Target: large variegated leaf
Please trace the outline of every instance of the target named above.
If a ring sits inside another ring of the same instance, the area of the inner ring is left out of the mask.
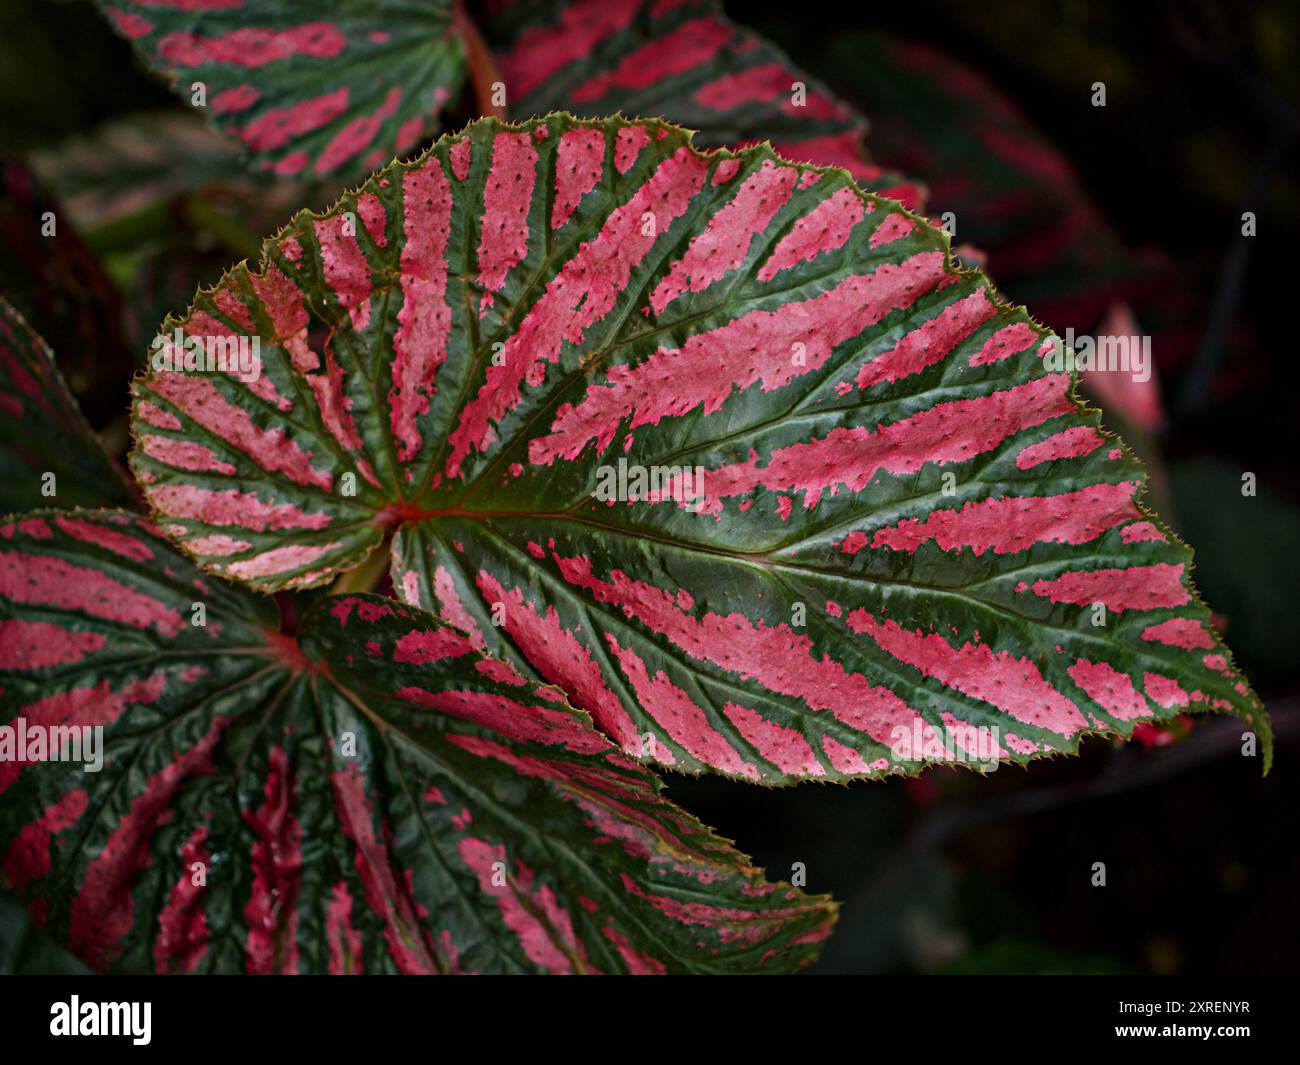
[[[1232,666],[1188,580],[1191,554],[1140,505],[1144,470],[1074,397],[1071,375],[1044,362],[1055,341],[1021,309],[1004,305],[983,276],[953,267],[945,236],[892,201],[861,193],[844,172],[782,162],[767,149],[699,154],[684,131],[662,123],[551,117],[513,128],[482,121],[412,164],[391,166],[321,218],[303,214],[268,244],[260,268],[236,267],[176,325],[189,338],[244,335],[261,343],[260,377],[158,370],[136,385],[134,468],[166,527],[207,567],[265,589],[316,584],[356,565],[395,529],[396,587],[534,676],[559,684],[625,750],[674,767],[764,781],[880,775],[956,758],[1025,760],[1189,709],[1235,712],[1270,745],[1261,706]]]
[[[321,598],[304,617],[297,638],[279,633],[272,602],[203,576],[152,527],[122,512],[39,512],[0,525],[0,884],[23,895],[44,927],[97,969],[118,971],[373,972],[640,972],[792,969],[810,961],[835,918],[832,903],[765,880],[745,859],[660,795],[656,778],[628,760],[554,689],[539,687],[475,650],[469,638],[420,610],[373,596]]]
[[[453,26],[451,0],[340,0],[324,5],[307,0],[180,2],[149,0],[100,0],[119,31],[132,41],[145,63],[169,73],[179,94],[193,104],[196,84],[203,86],[202,102],[219,126],[243,143],[261,167],[282,174],[358,176],[418,144],[437,127],[437,115],[464,81],[463,45]]]
[[[9,303],[0,296],[0,513],[10,513],[42,505],[78,506],[131,502],[131,489],[90,428],[66,386],[45,343]]]
[[[562,109],[592,117],[616,113],[659,116],[697,131],[699,145],[738,147],[769,140],[784,158],[846,168],[866,187],[919,210],[925,196],[922,187],[871,163],[864,147],[867,119],[801,70],[767,40],[730,22],[717,0],[664,3],[659,0],[500,0],[484,4],[483,20],[490,42],[500,50],[500,63],[511,114],[520,119]]]

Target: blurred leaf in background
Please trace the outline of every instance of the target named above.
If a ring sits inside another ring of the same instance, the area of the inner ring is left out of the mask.
[[[77,233],[69,213],[41,188],[31,171],[19,161],[0,159],[0,245],[6,253],[0,257],[0,290],[56,352],[59,367],[93,427],[100,429],[122,419],[127,398],[126,384],[136,363],[126,340],[122,304],[117,289],[102,268],[98,258]]]

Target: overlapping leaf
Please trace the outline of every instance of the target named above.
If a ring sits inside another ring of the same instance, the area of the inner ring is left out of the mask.
[[[269,0],[265,2],[159,3],[154,0],[101,0],[105,10],[147,63],[170,73],[181,96],[192,101],[195,83],[203,83],[206,106],[217,124],[242,142],[263,168],[282,174],[358,176],[416,146],[437,128],[437,113],[459,89],[465,73],[461,40],[453,30],[451,0],[410,3],[403,0],[342,0],[325,6],[306,0]]]
[[[413,164],[391,166],[321,218],[303,214],[269,243],[260,269],[236,268],[179,323],[189,337],[256,336],[262,352],[261,376],[157,371],[136,386],[134,467],[162,521],[208,568],[266,589],[315,584],[357,564],[395,528],[395,586],[531,676],[559,684],[624,751],[676,767],[761,781],[876,776],[952,759],[1025,760],[1189,709],[1234,712],[1256,731],[1267,762],[1269,729],[1257,699],[1233,668],[1189,582],[1190,553],[1139,504],[1144,471],[1074,398],[1072,377],[1045,362],[1056,340],[975,273],[953,267],[944,235],[891,201],[859,192],[846,173],[783,162],[766,149],[699,154],[684,131],[656,121],[580,121],[554,114],[515,128],[482,121]]]
[[[56,367],[50,350],[22,317],[0,297],[0,513],[9,513],[43,505],[71,506],[122,503],[132,500],[130,488],[87,424]]]
[[[122,511],[37,512],[0,526],[0,689],[1,746],[0,882],[25,897],[42,925],[96,969],[121,971],[370,972],[624,972],[788,970],[809,962],[834,920],[833,904],[766,881],[741,856],[660,795],[658,780],[623,756],[554,690],[527,682],[504,663],[479,655],[467,637],[420,610],[373,596],[323,598],[305,616],[297,639],[279,634],[271,602],[200,574],[155,529]],[[102,746],[80,730],[102,726]]]
[[[497,47],[511,114],[520,119],[561,109],[592,117],[620,112],[629,116],[659,116],[696,131],[701,147],[738,147],[769,140],[784,158],[847,169],[866,187],[919,210],[925,191],[915,183],[872,164],[864,147],[867,119],[801,70],[767,40],[730,22],[717,0],[665,3],[647,0],[502,0],[484,5],[484,23],[490,42]]]

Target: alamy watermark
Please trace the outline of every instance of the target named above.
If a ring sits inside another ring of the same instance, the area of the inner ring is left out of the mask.
[[[55,1001],[50,1008],[51,1018],[49,1028],[51,1036],[130,1036],[134,1045],[142,1046],[151,1043],[151,1002],[113,1002],[81,1001],[78,995],[72,995],[69,1001]]]
[[[0,762],[34,763],[51,761],[58,762],[83,762],[83,772],[99,772],[103,766],[103,725],[52,725],[29,724],[25,718],[20,716],[11,724],[0,726]]]
[[[621,457],[616,465],[603,465],[597,468],[597,484],[592,496],[603,502],[652,502],[672,501],[685,504],[688,511],[698,514],[704,502],[704,468],[699,466],[645,466],[628,463],[627,459]]]
[[[1150,380],[1152,373],[1151,336],[1134,335],[1105,335],[1097,336],[1077,335],[1072,328],[1067,328],[1064,338],[1053,338],[1052,348],[1044,357],[1044,366],[1051,372],[1064,372],[1075,369],[1085,372],[1094,371],[1129,373],[1135,382],[1144,383]]]
[[[260,337],[236,335],[212,336],[186,336],[178,326],[170,337],[163,334],[156,335],[151,345],[153,351],[151,365],[154,372],[220,372],[237,376],[246,383],[256,381],[261,375]]]

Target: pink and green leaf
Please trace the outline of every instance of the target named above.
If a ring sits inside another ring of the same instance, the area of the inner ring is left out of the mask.
[[[459,91],[465,75],[462,44],[453,27],[451,0],[430,0],[416,5],[393,0],[349,0],[323,5],[305,0],[162,2],[155,0],[100,0],[119,32],[132,41],[145,64],[167,73],[181,97],[192,101],[195,83],[204,85],[207,111],[218,126],[244,144],[259,168],[281,175],[359,177],[396,155],[411,151],[436,130],[438,113]]]
[[[318,599],[293,636],[282,635],[272,602],[199,573],[153,526],[121,511],[46,512],[0,525],[0,725],[31,738],[38,729],[103,727],[103,768],[93,773],[71,760],[0,761],[0,885],[27,900],[41,925],[96,970],[133,972],[353,973],[790,971],[811,961],[834,921],[833,903],[766,880],[742,856],[662,796],[657,778],[625,757],[555,690],[526,680],[505,663],[479,654],[469,637],[415,608],[370,595]],[[63,758],[75,754],[64,732]]]
[[[328,18],[304,0],[282,0],[253,9],[238,2],[158,3],[153,0],[101,0],[112,21],[151,67],[170,73],[181,96],[190,97],[196,81],[204,84],[213,121],[245,145],[259,168],[281,174],[356,177],[419,145],[435,129],[438,112],[455,100],[466,79],[466,37],[478,42],[478,28],[448,0],[433,0],[419,12],[392,0],[335,5]],[[864,146],[867,119],[796,67],[773,44],[727,20],[717,0],[663,3],[658,0],[503,0],[483,4],[477,13],[496,55],[483,60],[499,65],[509,113],[519,118],[565,109],[588,117],[614,113],[662,116],[700,132],[700,145],[738,147],[769,140],[786,158],[848,168],[865,186],[919,210],[925,198],[924,187],[872,164]]]
[[[408,601],[435,612],[532,679],[558,684],[625,753],[679,769],[765,782],[881,776],[977,756],[966,741],[980,736],[982,760],[1023,762],[1187,711],[1231,712],[1259,733],[1265,766],[1271,751],[1267,717],[1215,633],[1190,583],[1191,552],[1142,505],[1144,469],[1075,397],[1073,378],[1044,362],[1057,340],[976,273],[954,265],[946,236],[893,201],[860,191],[847,173],[783,161],[766,148],[698,153],[686,132],[660,121],[584,121],[558,114],[515,127],[480,121],[411,164],[394,164],[322,216],[301,215],[267,244],[260,267],[237,266],[177,324],[189,336],[244,334],[261,340],[261,377],[156,371],[136,384],[134,468],[161,522],[203,566],[265,590],[318,584],[358,565],[393,533],[394,585]],[[596,498],[620,462],[630,470],[702,469],[700,496]]]
[[[133,502],[134,496],[120,469],[114,464],[84,418],[56,366],[51,351],[21,315],[0,296],[0,513],[11,513],[45,505],[76,506]]]
[[[498,0],[484,4],[483,18],[489,41],[498,49],[511,114],[520,119],[562,109],[591,118],[620,112],[629,116],[658,116],[698,132],[697,141],[702,147],[740,147],[768,140],[785,159],[847,168],[864,187],[920,210],[926,194],[922,186],[872,164],[863,142],[870,125],[864,116],[794,65],[770,41],[729,21],[717,0],[575,0]]]

